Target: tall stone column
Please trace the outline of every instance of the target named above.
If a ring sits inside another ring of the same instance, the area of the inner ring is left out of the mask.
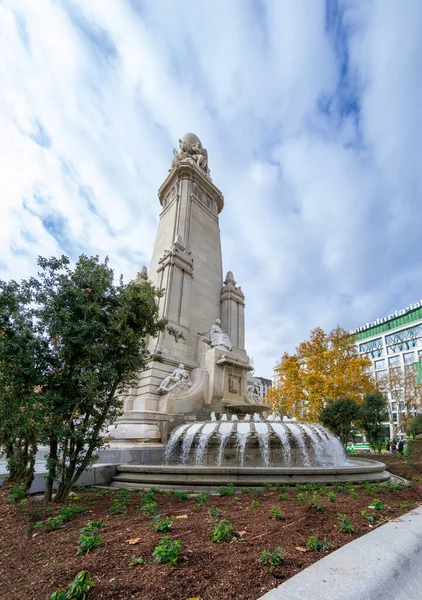
[[[140,374],[138,385],[127,391],[124,401],[125,413],[111,433],[117,445],[159,442],[165,435],[165,430],[178,414],[200,411],[204,402],[205,378],[202,337],[208,330],[213,322],[221,317],[222,263],[219,224],[219,215],[224,205],[223,195],[211,180],[207,152],[195,134],[187,134],[179,141],[180,151],[174,151],[174,159],[168,175],[158,191],[158,197],[162,209],[148,277],[157,287],[165,291],[159,302],[160,314],[168,319],[170,325],[180,332],[184,338],[177,342],[166,332],[148,342],[151,353],[160,354],[162,362],[152,361],[147,370]],[[164,379],[172,374],[181,363],[191,379],[188,398],[176,399],[169,404],[169,395],[160,393],[159,388]],[[244,325],[240,325],[235,345],[244,344]],[[145,268],[139,279],[145,280]],[[243,311],[239,322],[243,323]]]

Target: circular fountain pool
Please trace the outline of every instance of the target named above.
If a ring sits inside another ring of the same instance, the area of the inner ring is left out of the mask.
[[[232,483],[238,487],[264,486],[269,483],[288,485],[316,482],[329,484],[340,481],[386,481],[390,476],[383,463],[368,459],[347,457],[338,439],[318,423],[299,423],[294,420],[271,416],[264,420],[257,414],[245,416],[241,421],[236,415],[223,415],[218,422],[213,414],[210,421],[180,424],[172,433],[166,447],[164,465],[120,465],[112,486],[123,487],[156,487],[160,489],[175,489],[213,492],[221,485]]]

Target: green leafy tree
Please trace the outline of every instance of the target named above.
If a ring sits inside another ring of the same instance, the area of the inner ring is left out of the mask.
[[[339,399],[329,402],[321,411],[319,419],[323,425],[330,429],[337,437],[339,437],[344,447],[346,446],[352,435],[354,428],[354,424],[357,420],[359,416],[359,406],[355,400],[348,398]]]
[[[54,481],[59,481],[55,501],[64,501],[81,474],[95,459],[95,451],[106,444],[105,432],[122,412],[122,394],[125,388],[134,384],[140,371],[144,370],[151,357],[148,347],[148,337],[155,337],[167,327],[166,319],[160,318],[156,299],[162,294],[149,282],[124,284],[121,278],[116,285],[107,258],[103,264],[98,258],[82,255],[72,269],[68,258],[37,259],[40,270],[37,277],[19,285],[14,282],[4,285],[0,291],[10,289],[6,299],[26,292],[25,303],[18,304],[11,302],[3,317],[9,327],[11,338],[16,332],[20,335],[15,344],[24,346],[24,339],[19,328],[28,333],[34,348],[19,351],[29,362],[28,371],[22,371],[24,397],[27,404],[32,404],[36,395],[39,414],[28,413],[35,423],[26,423],[27,428],[23,446],[33,443],[34,448],[40,443],[49,445],[48,470],[44,499],[51,501]],[[17,398],[17,385],[11,387],[16,404],[4,403],[10,407],[8,421],[8,440],[16,438],[19,428],[15,424],[19,412],[24,414]],[[0,358],[1,372],[6,374],[2,388],[8,390],[12,382],[8,373],[11,364],[18,370],[19,362],[13,362],[8,356],[9,343],[3,343],[6,338],[2,336]],[[166,328],[176,339],[181,336],[174,329]]]
[[[20,481],[28,490],[33,480],[37,446],[43,434],[46,415],[46,408],[42,398],[43,374],[46,368],[48,353],[47,344],[45,340],[37,336],[34,328],[32,304],[33,300],[33,290],[25,283],[19,284],[14,281],[8,282],[0,281],[0,446],[6,458],[10,481]]]
[[[359,415],[359,422],[361,427],[365,432],[369,442],[372,448],[380,453],[382,448],[382,444],[385,432],[384,423],[389,420],[387,406],[387,402],[384,396],[380,392],[372,394],[367,394],[360,408]]]
[[[409,434],[413,435],[415,438],[418,434],[422,433],[422,414],[418,414],[411,420],[408,426],[407,430]]]

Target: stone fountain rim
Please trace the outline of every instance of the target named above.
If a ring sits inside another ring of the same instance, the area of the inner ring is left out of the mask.
[[[131,464],[119,465],[118,470],[123,470],[131,472],[153,472],[164,473],[168,472],[190,474],[206,474],[210,475],[221,474],[240,474],[287,475],[322,475],[370,473],[378,473],[386,469],[386,465],[382,462],[370,459],[350,457],[348,460],[357,464],[353,465],[326,467],[273,467],[251,466],[211,466],[189,465],[147,465]]]

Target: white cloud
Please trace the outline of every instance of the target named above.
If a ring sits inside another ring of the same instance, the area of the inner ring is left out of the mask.
[[[192,2],[120,0],[100,1],[5,0],[0,6],[0,170],[2,185],[0,203],[0,276],[19,278],[36,272],[36,256],[79,253],[109,255],[116,272],[131,278],[142,264],[150,261],[159,213],[156,191],[168,172],[172,147],[185,131],[195,131],[208,149],[213,180],[227,198],[221,221],[224,268],[232,271],[247,296],[247,349],[254,358],[258,375],[270,376],[273,364],[284,350],[290,351],[318,324],[328,329],[338,324],[351,328],[420,299],[422,274],[420,241],[422,176],[420,171],[422,82],[420,78],[422,7],[413,0],[338,1],[334,2],[295,0]]]

